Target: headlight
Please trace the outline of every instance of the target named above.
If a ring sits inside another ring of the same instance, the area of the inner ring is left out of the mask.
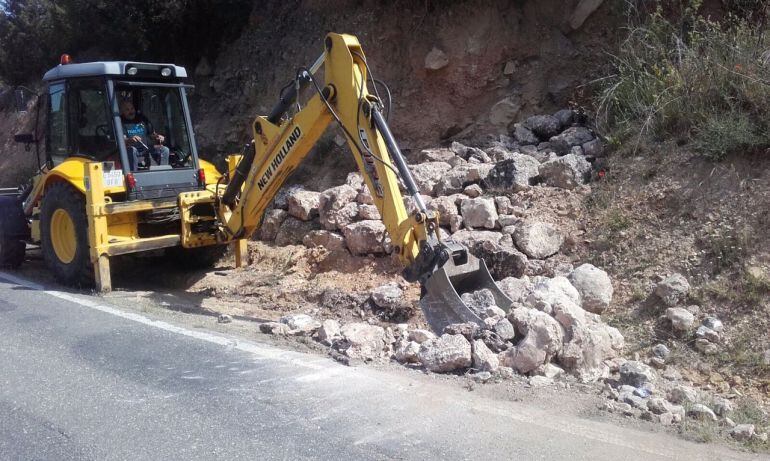
[[[128,67],[126,70],[126,74],[131,76],[135,76],[138,72],[138,68],[136,67]]]
[[[161,69],[161,75],[164,77],[170,77],[172,74],[172,69],[168,67],[165,67]]]

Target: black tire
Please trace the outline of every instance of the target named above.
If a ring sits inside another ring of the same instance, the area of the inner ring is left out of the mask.
[[[178,266],[184,268],[188,268],[197,270],[202,269],[210,269],[223,257],[227,250],[227,245],[213,245],[209,246],[192,248],[186,248],[179,246],[166,249],[166,256],[174,262]]]
[[[49,269],[60,283],[70,286],[79,287],[89,287],[93,285],[93,271],[89,253],[90,249],[88,241],[88,220],[86,215],[85,198],[79,191],[67,183],[57,182],[48,187],[43,198],[40,213],[41,248],[44,259]],[[63,210],[68,214],[73,224],[75,236],[75,247],[74,256],[71,261],[66,262],[61,260],[57,254],[52,243],[51,226],[52,217],[57,210]]]
[[[7,239],[0,235],[0,267],[15,269],[19,267],[24,261],[26,245],[24,241],[12,239]]]

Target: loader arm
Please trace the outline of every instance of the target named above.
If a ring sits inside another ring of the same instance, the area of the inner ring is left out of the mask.
[[[438,214],[427,209],[413,178],[382,113],[380,100],[367,91],[368,69],[365,56],[357,39],[352,36],[331,33],[326,37],[324,53],[310,69],[300,69],[293,84],[287,87],[270,115],[257,117],[253,124],[253,143],[247,146],[240,161],[218,201],[219,240],[226,241],[250,236],[259,227],[265,211],[291,173],[295,171],[331,124],[336,121],[344,133],[359,170],[378,210],[391,240],[393,249],[405,267],[404,276],[408,281],[419,281],[424,289],[421,304],[431,327],[440,332],[446,324],[471,321],[484,325],[482,319],[460,301],[460,293],[485,288],[492,290],[500,306],[507,311],[512,302],[498,289],[482,261],[473,257],[464,246],[440,238]],[[303,108],[294,111],[299,91],[308,87],[316,93]],[[407,212],[399,186],[399,177],[408,195],[413,198],[417,211],[410,216]],[[323,64],[325,81],[321,84],[314,76]]]

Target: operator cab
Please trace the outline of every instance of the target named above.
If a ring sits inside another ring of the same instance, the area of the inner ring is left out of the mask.
[[[69,60],[62,59],[62,64],[48,71],[44,76],[47,87],[46,159],[50,168],[54,167],[70,157],[82,157],[97,161],[113,162],[115,169],[123,174],[112,176],[126,187],[128,200],[176,197],[179,193],[204,188],[187,101],[186,90],[192,86],[183,82],[188,77],[185,68],[169,64],[145,63],[118,61],[69,64]],[[135,115],[130,121],[121,116],[121,106],[132,105]],[[142,141],[131,141],[137,134]]]

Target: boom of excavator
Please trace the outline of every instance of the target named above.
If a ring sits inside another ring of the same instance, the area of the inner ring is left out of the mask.
[[[331,33],[326,37],[324,53],[310,69],[299,69],[295,81],[285,93],[270,115],[257,117],[253,124],[253,143],[247,145],[235,168],[230,173],[227,188],[214,190],[204,197],[197,193],[182,194],[181,203],[188,203],[187,212],[196,204],[206,201],[214,202],[219,225],[216,238],[221,242],[249,236],[257,229],[268,206],[291,173],[297,168],[332,122],[337,122],[344,133],[357,165],[391,238],[393,249],[405,267],[404,276],[408,281],[419,281],[423,287],[421,306],[431,327],[439,332],[450,323],[473,322],[483,325],[481,318],[461,301],[460,294],[485,288],[491,290],[501,308],[507,310],[512,303],[499,289],[490,275],[483,260],[476,259],[464,246],[440,238],[438,214],[427,209],[404,159],[382,113],[382,101],[368,91],[369,68],[358,40],[352,36]],[[417,211],[411,215],[407,213],[399,186],[399,178],[416,205]],[[305,88],[315,93],[301,109],[295,110],[299,94]],[[321,85],[314,76],[322,64],[324,68],[324,81]],[[198,238],[190,231],[190,239]]]

